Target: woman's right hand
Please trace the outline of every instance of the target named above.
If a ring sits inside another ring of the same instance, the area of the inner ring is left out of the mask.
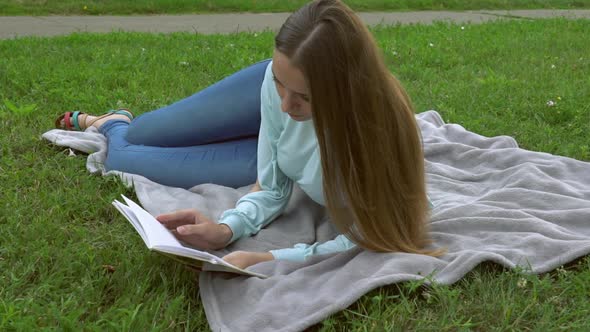
[[[181,210],[170,213],[157,216],[156,219],[175,234],[177,238],[189,244],[201,249],[207,249],[216,250],[224,248],[233,236],[231,229],[225,224],[219,224],[214,222],[196,210],[191,209],[187,210]]]

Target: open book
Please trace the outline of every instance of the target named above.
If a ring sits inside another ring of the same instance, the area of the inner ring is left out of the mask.
[[[216,271],[229,272],[263,278],[267,276],[242,269],[230,264],[218,257],[207,252],[184,246],[171,232],[150,214],[137,204],[123,195],[122,196],[127,205],[115,200],[112,203],[126,218],[133,226],[139,234],[148,248],[158,252],[175,256],[185,257],[203,262],[203,271]]]

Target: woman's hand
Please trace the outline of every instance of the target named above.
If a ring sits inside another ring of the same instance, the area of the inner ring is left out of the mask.
[[[273,260],[274,256],[269,252],[255,252],[237,251],[229,254],[223,257],[223,261],[224,260],[229,263],[242,269],[246,269],[248,267],[261,262]]]
[[[256,182],[251,188],[249,192],[250,193],[257,192],[262,190],[258,180]]]
[[[179,239],[198,248],[215,250],[220,249],[225,247],[233,235],[231,229],[226,224],[217,224],[206,217],[196,210],[191,209],[189,210],[180,210],[172,213],[159,215],[156,219],[175,234]]]

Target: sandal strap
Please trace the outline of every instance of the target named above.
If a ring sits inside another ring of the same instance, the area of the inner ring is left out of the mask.
[[[109,114],[118,114],[127,116],[130,120],[133,120],[133,114],[127,109],[120,109],[116,110],[113,110],[108,113]]]
[[[80,131],[82,130],[79,124],[78,118],[81,113],[80,111],[74,111],[71,117],[72,118],[73,126],[76,130]]]
[[[101,119],[109,116],[113,114],[118,114],[127,116],[130,120],[133,120],[133,114],[129,111],[125,109],[120,109],[118,110],[112,110],[104,114],[97,117],[92,121],[89,124],[87,120],[86,123],[86,125],[87,127],[92,126],[93,123]]]

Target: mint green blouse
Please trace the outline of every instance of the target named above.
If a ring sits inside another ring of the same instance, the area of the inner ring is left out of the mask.
[[[240,238],[253,235],[280,215],[284,210],[292,194],[293,183],[297,183],[310,198],[321,205],[325,205],[322,187],[322,177],[318,142],[312,121],[297,122],[281,111],[281,100],[274,84],[270,62],[266,70],[261,90],[261,121],[257,154],[257,164],[258,180],[262,190],[245,195],[237,203],[235,208],[225,211],[221,216],[219,222],[228,225],[234,233],[230,243]],[[335,239],[321,243],[307,244],[301,243],[293,247],[270,251],[275,259],[302,261],[311,256],[339,252],[352,248],[356,245],[343,235],[338,235]]]

